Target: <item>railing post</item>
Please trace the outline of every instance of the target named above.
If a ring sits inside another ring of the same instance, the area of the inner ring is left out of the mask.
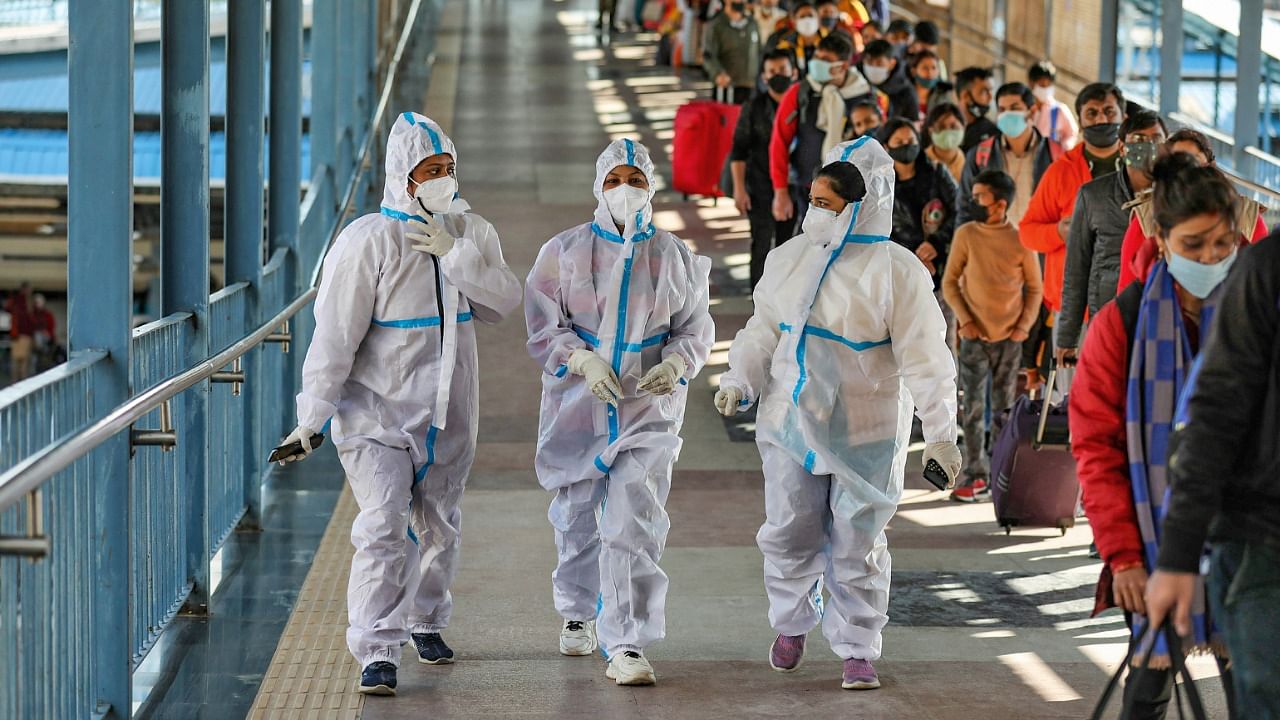
[[[1166,116],[1179,111],[1179,99],[1182,69],[1183,37],[1183,15],[1182,0],[1162,0],[1160,7],[1162,40],[1160,48],[1160,88],[1159,109],[1161,114]]]
[[[264,114],[265,6],[256,2],[233,2],[228,4],[227,55],[227,166],[224,209],[225,245],[225,271],[227,283],[246,281],[251,284],[246,299],[245,333],[250,332],[263,320],[259,304],[264,256]],[[242,474],[245,510],[240,526],[242,530],[260,530],[261,508],[260,472],[264,456],[259,446],[263,384],[259,370],[261,351],[258,347],[242,357],[242,367],[248,382],[241,395],[244,411],[240,432],[244,446]]]
[[[130,394],[132,278],[133,15],[131,2],[76,2],[69,7],[68,70],[69,74],[68,273],[68,337],[72,353],[92,349],[107,350],[108,359],[94,367],[93,404],[96,416],[126,401]],[[93,487],[92,546],[88,568],[94,590],[94,622],[83,627],[91,672],[84,680],[98,704],[96,711],[112,719],[131,716],[130,567],[130,454],[128,433],[120,433],[100,445],[89,457],[97,474]]]
[[[345,35],[353,30],[354,2],[343,1],[338,3],[338,26],[344,33],[343,41],[333,46],[337,56],[336,100],[339,123],[337,138],[338,145],[335,177],[337,191],[340,196],[351,173],[355,156],[353,139],[356,109],[355,94],[357,49],[350,37]]]
[[[1101,18],[1098,77],[1100,81],[1114,83],[1116,79],[1116,66],[1117,44],[1119,28],[1119,0],[1101,0]]]
[[[270,175],[268,208],[269,216],[268,224],[271,252],[284,247],[290,250],[290,256],[282,271],[286,273],[286,302],[300,292],[299,279],[306,276],[299,247],[302,117],[302,72],[303,36],[301,0],[274,0],[272,4],[270,44],[271,50],[269,128]],[[293,392],[296,385],[295,362],[291,356],[282,363],[284,377],[262,381],[271,385],[273,396],[267,407],[280,407],[280,417],[264,418],[264,422],[289,423],[293,416]],[[276,312],[281,308],[267,308],[264,313]],[[312,130],[316,129],[312,113]]]
[[[1263,16],[1263,0],[1240,0],[1240,15],[1236,59],[1236,99],[1234,137],[1234,166],[1237,172],[1248,177],[1250,166],[1245,148],[1258,145],[1259,110],[1259,86],[1261,79],[1261,47]]]
[[[162,314],[190,311],[194,320],[188,329],[183,362],[187,368],[205,360],[209,353],[209,248],[210,244],[209,157],[209,3],[186,0],[163,0],[161,42],[162,61],[161,278]],[[206,380],[179,396],[175,421],[178,440],[177,478],[184,502],[187,574],[193,588],[183,612],[202,614],[207,612],[210,542],[208,523],[208,418],[210,387]]]
[[[336,184],[337,176],[335,165],[338,133],[337,102],[337,0],[314,0],[312,7],[312,22],[309,47],[311,66],[310,92],[311,100],[310,127],[311,179],[322,183],[326,172]],[[324,227],[336,209],[336,194],[332,204],[323,208]],[[305,259],[312,260],[312,248],[308,248]],[[306,282],[305,274],[299,277],[300,282]]]

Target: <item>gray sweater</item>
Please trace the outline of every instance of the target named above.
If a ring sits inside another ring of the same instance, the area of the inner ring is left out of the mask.
[[[746,22],[742,28],[733,27],[726,13],[721,13],[707,24],[704,33],[703,67],[712,80],[722,71],[728,73],[732,79],[731,86],[737,88],[750,88],[755,86],[760,64],[760,42],[758,24],[750,18],[746,18]]]

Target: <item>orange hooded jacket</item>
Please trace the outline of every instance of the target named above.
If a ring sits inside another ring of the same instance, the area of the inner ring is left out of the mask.
[[[1019,224],[1019,238],[1026,249],[1045,255],[1044,272],[1044,305],[1056,313],[1060,310],[1067,246],[1058,231],[1058,222],[1072,215],[1080,186],[1094,178],[1084,155],[1083,142],[1054,161],[1044,173]]]

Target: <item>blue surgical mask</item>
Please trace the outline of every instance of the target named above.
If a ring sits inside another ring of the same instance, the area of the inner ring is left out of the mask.
[[[939,83],[939,78],[936,77],[932,78],[916,78],[916,82],[919,87],[929,90],[932,90]]]
[[[999,113],[996,123],[999,130],[1006,136],[1011,138],[1019,136],[1025,132],[1028,126],[1026,115],[1021,111],[1012,110]]]
[[[834,63],[816,58],[809,60],[807,67],[807,71],[810,78],[817,82],[822,83],[828,82],[832,79],[831,70]]]
[[[1207,265],[1184,257],[1176,253],[1170,252],[1166,260],[1170,274],[1185,289],[1197,298],[1205,299],[1225,280],[1238,254],[1234,252],[1223,260],[1215,264]]]

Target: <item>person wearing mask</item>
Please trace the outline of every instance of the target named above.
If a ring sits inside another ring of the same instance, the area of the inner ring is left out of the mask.
[[[880,104],[869,96],[857,101],[853,104],[849,114],[849,120],[845,140],[851,140],[860,137],[876,137],[884,121],[884,114]]]
[[[1033,122],[1041,136],[1057,144],[1055,159],[1063,153],[1074,148],[1078,142],[1079,130],[1075,115],[1067,105],[1055,98],[1056,68],[1051,61],[1045,60],[1034,64],[1028,71],[1028,80],[1035,99]]]
[[[863,46],[879,38],[883,37],[883,25],[876,21],[872,20],[863,26],[859,32],[863,41]]]
[[[555,532],[558,562],[552,577],[554,604],[562,619],[560,653],[585,657],[600,647],[609,661],[605,676],[619,685],[653,685],[657,678],[643,651],[665,636],[665,603],[669,579],[659,565],[670,523],[665,506],[678,449],[689,383],[706,363],[715,335],[709,308],[710,259],[693,254],[681,239],[653,224],[654,166],[646,147],[627,138],[612,142],[596,160],[594,220],[559,233],[542,247],[526,282],[525,305],[529,352],[542,368],[543,391],[535,466],[540,485],[554,494],[548,516]]]
[[[1060,364],[1074,365],[1086,315],[1096,315],[1103,305],[1115,297],[1121,262],[1121,246],[1129,220],[1128,206],[1136,194],[1151,189],[1151,170],[1166,138],[1163,120],[1153,111],[1141,110],[1128,116],[1121,126],[1122,150],[1126,169],[1083,184],[1078,194],[1067,241],[1062,291],[1062,308],[1057,326],[1056,355]]]
[[[873,89],[857,69],[847,65],[853,50],[849,40],[840,32],[824,37],[810,65],[809,73],[786,92],[780,101],[770,142],[770,173],[774,190],[772,208],[775,220],[782,221],[794,218],[797,223],[802,223],[814,174],[820,166],[824,153],[844,140],[850,112],[857,101],[871,97]],[[794,199],[790,188],[795,188]]]
[[[890,117],[903,117],[914,121],[918,120],[920,108],[916,92],[906,74],[904,65],[887,40],[878,40],[867,46],[859,69],[867,80],[875,87],[877,95],[882,98],[888,109],[886,114]]]
[[[914,124],[905,118],[891,118],[877,136],[894,163],[895,181],[891,239],[916,255],[932,278],[934,293],[946,322],[948,347],[955,348],[956,328],[955,316],[942,297],[941,282],[956,224],[956,184],[950,174],[921,151],[921,140]]]
[[[782,7],[779,0],[758,0],[750,14],[758,25],[758,35],[762,48],[762,52],[767,49],[769,40],[776,32],[789,28],[789,15],[786,9]]]
[[[1280,662],[1275,651],[1280,644],[1280,625],[1274,620],[1279,606],[1280,489],[1274,480],[1280,456],[1275,441],[1280,434],[1280,248],[1279,231],[1244,252],[1224,282],[1225,267],[1235,257],[1201,239],[1212,236],[1201,226],[1187,228],[1186,262],[1168,268],[1195,295],[1222,281],[1213,329],[1185,384],[1176,414],[1167,471],[1170,492],[1153,573],[1147,583],[1144,601],[1150,625],[1158,628],[1168,619],[1181,637],[1196,637],[1205,596],[1201,571],[1207,540],[1209,552],[1208,606],[1231,660],[1230,692],[1238,718],[1280,718]],[[1236,234],[1219,220],[1216,234]],[[1176,245],[1170,229],[1168,246]],[[1157,176],[1157,189],[1165,179]]]
[[[282,444],[301,442],[303,452],[287,461],[302,460],[312,452],[312,437],[323,430],[332,437],[360,510],[350,531],[354,552],[348,596],[347,647],[362,668],[359,692],[394,696],[402,642],[411,641],[422,664],[452,663],[454,655],[439,633],[449,624],[452,607],[450,591],[460,552],[461,500],[475,452],[478,422],[478,371],[474,320],[495,324],[520,304],[520,285],[503,260],[497,232],[479,214],[449,212],[457,194],[456,147],[435,121],[408,111],[398,116],[387,139],[385,183],[381,213],[362,216],[345,228],[326,256],[315,308],[315,331],[303,365],[302,389],[297,398],[297,427]]]
[[[1136,279],[1145,281],[1151,266],[1158,257],[1158,246],[1155,238],[1156,229],[1151,198],[1151,189],[1135,194],[1135,198],[1126,206],[1131,212],[1131,219],[1122,244],[1117,292],[1121,291]],[[1170,135],[1164,146],[1164,153],[1184,152],[1192,155],[1200,166],[1214,165],[1216,159],[1208,138],[1202,133],[1190,128],[1184,128]],[[1259,241],[1269,233],[1264,217],[1266,207],[1249,198],[1239,197],[1236,218],[1236,226],[1243,240],[1251,244]]]
[[[761,81],[766,91],[755,94],[743,109],[735,129],[730,157],[734,199],[738,211],[748,217],[751,231],[750,283],[753,290],[762,275],[766,255],[777,245],[791,238],[794,225],[793,219],[777,221],[772,214],[773,187],[770,177],[768,149],[779,101],[796,78],[796,70],[789,54],[783,51],[775,51],[764,56]]]
[[[823,28],[829,31],[842,31],[852,42],[857,34],[853,18],[842,11],[840,3],[835,0],[818,0],[816,7],[818,11],[819,21]],[[855,40],[855,50],[857,44]]]
[[[921,50],[911,56],[909,78],[914,91],[919,109],[919,118],[923,121],[931,108],[942,102],[945,90],[939,86],[941,78],[941,60],[932,50]]]
[[[717,93],[724,93],[729,103],[742,104],[751,96],[756,81],[760,55],[760,42],[757,24],[748,16],[744,0],[730,0],[723,11],[709,22],[704,31],[703,54],[703,67],[713,81]]]
[[[1148,578],[1163,562],[1161,554],[1176,531],[1182,478],[1178,476],[1177,453],[1169,460],[1168,437],[1176,429],[1174,409],[1187,387],[1195,358],[1205,347],[1213,315],[1220,315],[1217,326],[1255,324],[1260,317],[1241,306],[1240,323],[1231,322],[1221,282],[1235,261],[1239,237],[1233,226],[1236,196],[1228,180],[1212,167],[1201,167],[1190,156],[1177,154],[1161,158],[1154,166],[1156,213],[1161,254],[1148,283],[1134,282],[1095,314],[1083,346],[1069,400],[1071,443],[1086,514],[1103,564],[1096,612],[1119,606],[1132,633],[1146,624]],[[1136,718],[1165,718],[1174,683],[1169,646],[1161,639],[1149,669],[1132,666],[1125,689],[1125,705]],[[1220,483],[1216,478],[1242,478],[1234,471],[1238,456],[1222,449],[1258,425],[1258,412],[1237,415],[1220,426],[1231,442],[1202,448],[1216,461],[1210,476],[1187,478],[1199,489]],[[1254,378],[1247,363],[1271,354],[1272,342],[1242,365],[1231,366],[1231,383],[1212,402],[1237,402],[1243,411],[1262,394],[1240,394]],[[1192,633],[1184,633],[1198,651],[1222,650],[1214,626],[1224,628],[1215,606],[1213,619],[1199,614]],[[1196,594],[1203,598],[1209,593],[1198,573],[1205,538],[1202,532],[1182,562],[1195,576]],[[1224,654],[1217,656],[1231,706],[1231,682]],[[1197,499],[1196,516],[1213,513],[1211,502]],[[1238,677],[1241,658],[1233,650],[1231,661]],[[1266,717],[1259,714],[1230,712],[1231,717]],[[1175,497],[1171,505],[1164,499],[1171,483]],[[1275,307],[1274,293],[1265,304]],[[1269,486],[1275,473],[1266,472]]]
[[[781,50],[791,53],[801,76],[807,75],[809,68],[809,62],[814,56],[821,42],[831,31],[821,26],[817,10],[811,0],[799,0],[793,7],[791,14],[793,29],[778,30],[766,43],[766,52]]]
[[[918,258],[889,239],[893,208],[893,162],[873,138],[860,138],[834,148],[814,182],[803,234],[769,255],[763,279],[755,292],[754,314],[733,341],[714,404],[727,417],[758,404],[756,439],[763,463],[766,519],[756,538],[762,553],[770,623],[777,635],[768,660],[778,672],[793,672],[803,659],[807,634],[820,623],[833,652],[843,660],[842,687],[858,691],[881,686],[873,662],[880,658],[889,602],[890,560],[884,529],[900,504],[914,405],[924,425],[924,461],[936,461],[951,480],[959,472],[961,457],[957,446],[955,364],[945,340],[945,323],[929,291],[932,285]]]
[[[956,72],[955,87],[957,102],[965,116],[966,129],[961,148],[966,153],[985,139],[996,136],[1000,131],[993,121],[988,118],[993,96],[993,74],[989,68],[969,67]]]
[[[994,415],[1013,405],[1022,361],[1022,346],[1038,317],[1042,294],[1041,273],[1035,255],[1021,246],[1017,231],[1006,215],[1018,190],[1011,176],[999,170],[986,170],[975,177],[967,203],[971,220],[957,228],[943,282],[944,299],[953,309],[958,322],[960,383],[963,392],[962,423],[965,441],[963,477],[951,494],[952,501],[973,502],[990,494],[989,436],[985,421],[989,410]]]
[[[913,39],[913,25],[909,21],[900,18],[891,21],[887,27],[884,37],[892,46],[896,55],[901,58],[905,58],[909,47]]]
[[[987,169],[1001,170],[1013,178],[1017,192],[1005,212],[1009,222],[1017,229],[1036,188],[1053,161],[1051,144],[1043,139],[1030,121],[1034,99],[1029,89],[1019,82],[1002,85],[996,93],[998,136],[985,139],[967,153],[964,175],[960,185],[962,207],[960,211],[961,223],[969,219],[966,210],[974,178]]]
[[[31,301],[32,287],[29,282],[23,282],[16,293],[5,302],[4,310],[11,315],[10,335],[11,339],[10,352],[10,382],[16,383],[30,376],[34,349],[34,341],[35,325]]]
[[[1119,125],[1123,121],[1125,103],[1122,91],[1110,83],[1095,83],[1085,87],[1076,98],[1076,110],[1084,126],[1082,133],[1083,142],[1053,162],[1040,181],[1019,227],[1021,240],[1025,247],[1044,256],[1044,303],[1053,314],[1061,310],[1063,274],[1066,260],[1066,242],[1078,191],[1088,181],[1116,171],[1121,166]]]
[[[958,185],[962,178],[966,164],[966,156],[960,149],[964,131],[963,115],[959,107],[950,103],[942,103],[931,109],[926,117],[924,125],[927,132],[927,137],[925,153],[933,161],[946,168]]]
[[[940,58],[940,31],[934,22],[927,20],[920,20],[913,28],[913,40],[907,48],[907,57],[910,61],[923,52],[934,53],[939,69],[938,79],[945,81],[948,77],[945,64]],[[909,62],[913,67],[913,63]]]

